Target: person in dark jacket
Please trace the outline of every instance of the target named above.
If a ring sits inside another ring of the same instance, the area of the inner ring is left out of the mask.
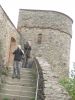
[[[25,45],[24,43],[24,54],[26,54],[26,57],[29,58],[30,58],[31,45],[30,41],[28,41],[28,43],[27,41]]]
[[[30,57],[31,48],[31,44],[30,41],[27,41],[24,45],[24,56],[23,67],[27,67],[28,60]]]
[[[22,57],[24,55],[23,50],[22,50],[20,45],[18,45],[16,50],[13,52],[14,58],[13,71],[12,79],[13,78],[15,78],[16,77],[20,79],[20,70]]]

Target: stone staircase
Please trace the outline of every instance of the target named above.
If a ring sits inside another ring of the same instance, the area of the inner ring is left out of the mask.
[[[35,93],[36,89],[36,77],[34,76],[36,76],[32,68],[22,68],[21,71],[21,79],[17,79],[17,78],[12,79],[12,69],[10,69],[8,76],[7,78],[6,76],[6,80],[4,84],[3,85],[2,89],[0,93],[0,100],[35,100],[35,95],[36,91]]]

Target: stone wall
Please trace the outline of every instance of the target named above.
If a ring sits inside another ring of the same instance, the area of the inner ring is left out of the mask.
[[[2,52],[3,58],[5,61],[6,64],[8,61],[10,48],[11,40],[11,38],[14,38],[16,42],[16,44],[18,44],[20,39],[20,36],[18,32],[13,24],[5,12],[1,6],[0,7],[0,39],[2,43],[3,51]]]
[[[21,34],[22,38],[22,42],[21,40],[22,46],[23,46],[25,42],[29,40],[30,42],[31,40],[32,48],[32,55],[35,56],[41,56],[47,59],[47,60],[51,65],[52,67],[53,65],[53,70],[57,72],[59,75],[64,76],[68,76],[69,69],[68,71],[69,65],[70,48],[72,33],[72,23],[73,23],[72,19],[68,16],[62,13],[54,11],[50,11],[36,10],[30,10],[20,9],[19,15],[18,26],[18,30]],[[39,45],[38,40],[38,35],[41,34],[42,34],[41,42]]]
[[[36,57],[36,58],[38,62],[40,67],[41,67],[43,76],[43,87],[44,85],[43,90],[44,91],[43,95],[41,91],[40,95],[37,95],[41,97],[37,100],[71,100],[73,99],[69,96],[68,92],[64,89],[64,87],[59,84],[59,76],[53,71],[51,65],[46,61],[47,60],[41,57]],[[41,87],[40,90],[42,89]],[[45,99],[42,99],[43,98]]]

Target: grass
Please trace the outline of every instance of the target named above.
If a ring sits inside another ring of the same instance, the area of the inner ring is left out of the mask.
[[[72,98],[72,100],[75,100],[75,79],[65,78],[61,80],[60,79],[60,84],[63,85],[68,92],[69,94]]]

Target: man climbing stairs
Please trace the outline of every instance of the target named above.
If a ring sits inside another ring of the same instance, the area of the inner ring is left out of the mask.
[[[6,80],[2,87],[1,91],[0,92],[0,100],[35,100],[36,88],[36,74],[34,70],[33,72],[33,68],[22,68],[21,71],[21,79],[17,79],[17,78],[12,79],[12,72],[13,72],[11,68],[9,71],[9,73],[7,77],[6,76]]]

